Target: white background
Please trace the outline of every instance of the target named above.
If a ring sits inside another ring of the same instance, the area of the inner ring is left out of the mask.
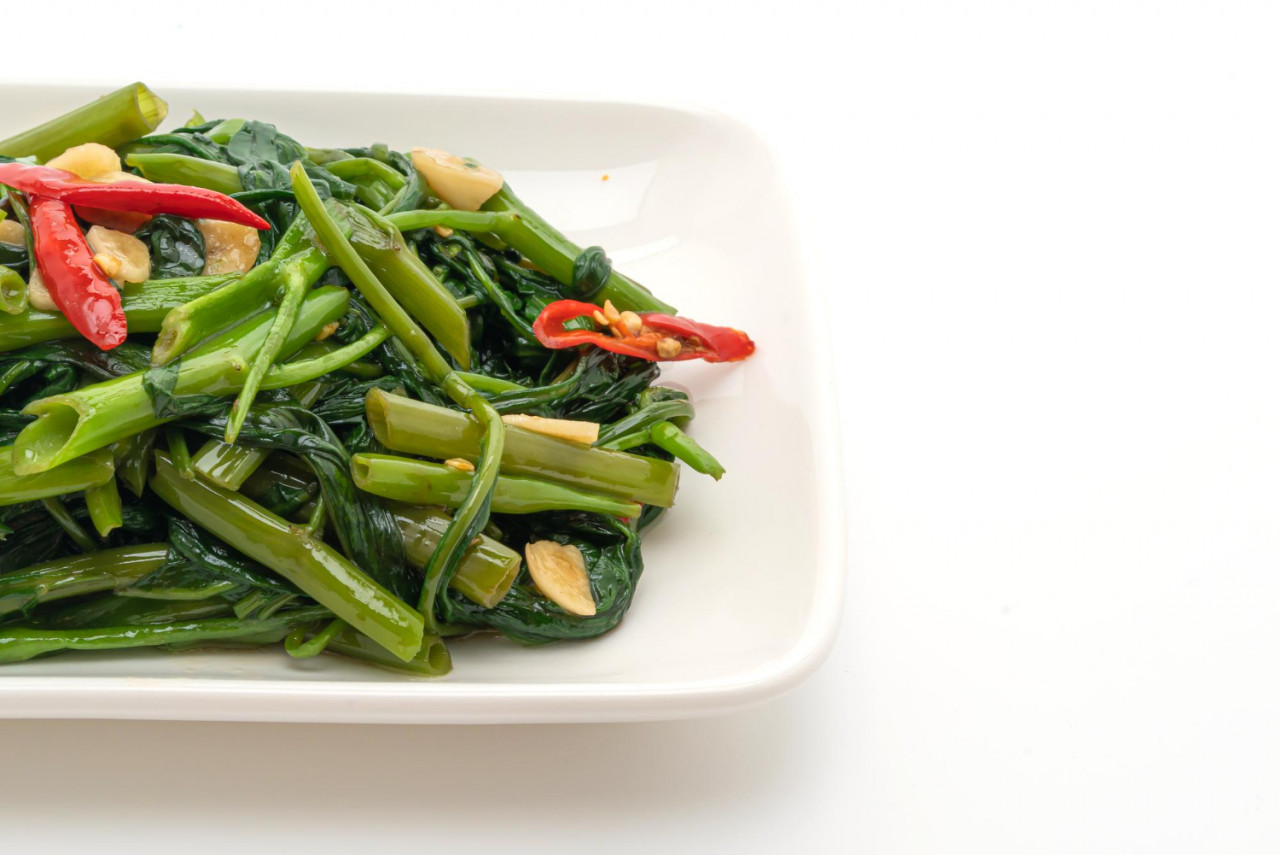
[[[815,286],[824,290],[837,343],[852,540],[845,627],[831,659],[806,685],[780,701],[723,719],[654,725],[448,728],[0,722],[0,837],[6,852],[90,845],[97,851],[399,851],[1078,852],[1276,852],[1280,705],[1276,684],[1280,469],[1276,368],[1280,215],[1280,17],[1274,4],[1108,0],[1088,3],[618,4],[309,4],[305,12],[266,4],[101,4],[78,34],[61,4],[6,9],[3,79],[310,88],[646,98],[712,107],[745,119],[775,146],[794,195]]]

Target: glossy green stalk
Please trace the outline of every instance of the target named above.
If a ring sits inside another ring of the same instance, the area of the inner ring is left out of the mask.
[[[489,232],[497,235],[553,278],[565,285],[572,285],[574,263],[583,250],[544,220],[512,192],[509,186],[505,187],[485,204],[482,212],[436,211],[410,211],[393,215],[388,219],[403,231],[443,225],[452,228],[473,232]],[[659,300],[641,284],[613,270],[608,280],[592,299],[601,304],[608,298],[621,310],[675,314],[675,308]]]
[[[524,391],[525,387],[519,384],[498,378],[467,372],[457,372],[459,376],[473,388],[483,393],[492,394],[500,394],[508,392],[517,392]]]
[[[421,649],[411,659],[404,661],[391,657],[381,648],[375,645],[366,637],[346,627],[329,642],[325,652],[356,659],[398,672],[421,677],[439,677],[448,674],[452,667],[450,654],[442,638],[436,635],[425,635]]]
[[[168,558],[168,544],[147,544],[97,551],[86,554],[52,560],[0,576],[0,616],[22,610],[31,606],[96,592],[114,590],[130,585],[159,568]]]
[[[371,360],[356,360],[343,365],[336,370],[343,374],[366,380],[374,379],[384,376],[386,372],[381,366]],[[326,339],[321,341],[312,341],[305,346],[294,356],[294,361],[318,358],[330,354],[345,346],[331,339]]]
[[[98,548],[98,544],[83,528],[58,497],[48,497],[40,500],[41,504],[55,521],[81,550],[85,552],[92,552]]]
[[[28,307],[26,282],[20,274],[8,267],[0,265],[0,312],[10,315],[21,315]]]
[[[270,259],[254,268],[235,282],[175,308],[164,317],[152,355],[152,364],[158,365],[166,364],[194,347],[204,339],[268,306],[281,283],[295,275],[313,284],[330,266],[326,255],[311,241],[306,221],[297,217],[280,239]]]
[[[691,403],[684,399],[675,398],[646,405],[616,421],[602,427],[596,445],[603,447],[608,446],[617,439],[641,431],[648,430],[658,423],[675,419],[687,420],[693,417],[694,411]]]
[[[300,659],[311,658],[323,652],[338,634],[346,628],[346,624],[339,619],[333,619],[322,629],[307,639],[311,627],[302,626],[295,629],[284,639],[284,647],[286,652],[290,657]]]
[[[439,344],[464,369],[470,367],[471,351],[468,316],[451,293],[413,250],[408,247],[399,231],[387,220],[373,211],[361,211],[372,227],[354,229],[351,243],[377,279],[408,314],[430,333]]]
[[[167,104],[141,83],[134,83],[27,131],[0,141],[0,155],[15,157],[35,156],[39,161],[47,161],[70,147],[88,142],[96,142],[114,148],[153,131],[167,114]]]
[[[111,532],[123,526],[123,515],[121,499],[115,476],[101,486],[89,488],[85,491],[84,496],[91,520],[99,536],[105,540]]]
[[[466,550],[450,582],[450,587],[485,608],[493,608],[504,598],[514,582],[521,568],[521,555],[500,542],[482,533],[476,537]],[[420,566],[426,566],[453,519],[450,515],[436,508],[397,504],[390,506],[403,535],[406,558]]]
[[[187,185],[205,188],[226,194],[241,192],[243,188],[237,168],[230,165],[182,154],[154,152],[135,152],[127,155],[125,159],[126,165],[138,169],[145,178],[155,182]]]
[[[267,459],[273,452],[269,449],[238,445],[230,445],[211,438],[197,451],[192,460],[194,470],[201,476],[218,486],[237,492],[244,483]],[[318,400],[323,388],[322,383],[307,383],[294,390],[295,397],[302,406],[308,408]]]
[[[295,324],[306,292],[314,282],[309,276],[310,270],[298,265],[285,265],[281,271],[282,281],[279,288],[279,305],[264,341],[253,356],[242,387],[232,406],[225,431],[224,442],[234,444],[266,374],[280,357],[288,336]]]
[[[373,351],[390,337],[390,330],[380,322],[357,340],[313,358],[275,366],[269,371],[263,383],[263,388],[270,389],[289,387],[339,370]]]
[[[21,475],[35,474],[139,432],[164,424],[173,419],[157,417],[143,382],[144,371],[34,401],[23,410],[39,418],[21,431],[14,444],[14,470]],[[246,354],[255,352],[268,332],[271,316],[263,314],[247,321],[226,337],[227,345],[182,361],[173,395],[232,395],[241,387],[247,366]],[[303,310],[283,349],[289,354],[314,337],[320,329],[344,314],[350,294],[343,288],[331,286],[313,290],[304,301]],[[290,378],[288,385],[314,378]]]
[[[38,626],[49,629],[83,629],[93,627],[116,627],[164,624],[209,618],[229,617],[234,614],[230,603],[222,597],[199,600],[175,600],[161,601],[107,594],[38,613]]]
[[[506,428],[507,442],[501,462],[503,474],[521,475],[559,482],[593,493],[601,493],[644,504],[671,507],[678,487],[679,468],[664,460],[591,447],[514,427]],[[482,431],[477,423],[466,414],[373,389],[366,398],[366,410],[370,425],[379,441],[392,450],[442,459],[458,457],[474,461],[478,456]]]
[[[136,496],[141,497],[144,491],[151,460],[151,453],[155,440],[157,431],[153,429],[140,432],[115,443],[112,447],[116,470],[116,477]]]
[[[725,469],[714,456],[683,431],[670,422],[662,421],[653,425],[650,430],[651,442],[699,472],[709,475],[718,481],[725,473]]]
[[[341,554],[323,542],[306,536],[298,527],[269,512],[243,496],[197,480],[189,482],[181,478],[167,457],[158,454],[151,486],[156,494],[186,517],[241,552],[283,576],[330,611],[402,660],[408,660],[422,647],[423,617],[375,582]]]
[[[190,453],[185,434],[179,426],[171,425],[164,428],[164,436],[169,455],[180,475],[188,480],[194,479],[195,475]]]
[[[435,602],[445,581],[452,576],[467,546],[488,520],[489,500],[497,476],[504,443],[505,428],[498,414],[481,395],[454,373],[431,341],[373,273],[333,220],[299,161],[291,169],[292,184],[298,204],[311,223],[330,254],[366,298],[374,310],[416,360],[427,377],[442,388],[453,400],[471,411],[480,430],[477,446],[479,464],[470,490],[428,564],[419,610],[423,613],[428,632],[436,633]]]
[[[473,474],[440,464],[381,454],[357,454],[352,459],[352,474],[357,487],[380,497],[413,504],[456,507],[466,498],[474,478]],[[491,499],[493,512],[507,514],[523,514],[557,510],[577,510],[623,517],[636,517],[642,511],[641,505],[598,493],[590,493],[550,481],[518,476],[499,475]]]
[[[152,280],[142,283],[126,283],[123,287],[122,302],[130,333],[154,333],[160,330],[163,319],[173,309],[240,278],[240,273],[216,276],[176,278]],[[29,307],[17,315],[0,314],[0,352],[7,352],[46,341],[78,337],[78,333],[62,313],[37,311]]]
[[[66,630],[13,628],[0,630],[0,664],[29,660],[41,655],[68,650],[106,650],[207,642],[272,635],[324,617],[328,611],[322,607],[310,607],[281,613],[268,619],[217,618],[162,624]]]
[[[38,474],[19,475],[14,472],[12,447],[0,447],[0,507],[59,496],[103,485],[113,477],[114,469],[112,454],[108,450],[97,451],[69,461],[61,465]]]

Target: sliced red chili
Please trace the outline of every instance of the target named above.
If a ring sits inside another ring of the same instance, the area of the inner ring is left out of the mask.
[[[29,214],[37,265],[51,298],[74,327],[87,339],[103,350],[109,350],[124,342],[127,335],[127,325],[120,294],[93,260],[93,255],[69,205],[65,201],[35,195],[30,201]]]
[[[744,332],[731,328],[702,323],[683,318],[657,313],[640,313],[641,329],[634,334],[622,321],[608,323],[609,333],[594,329],[567,329],[566,324],[579,317],[594,318],[607,315],[602,308],[590,303],[562,299],[548,305],[534,322],[533,329],[540,342],[548,348],[559,349],[583,345],[593,345],[612,352],[653,361],[680,361],[700,358],[710,362],[740,361],[754,353],[755,344]]]
[[[72,205],[142,214],[170,214],[183,217],[217,219],[264,230],[271,228],[269,223],[237,201],[216,191],[185,185],[126,181],[109,184],[101,184],[85,180],[64,170],[13,162],[0,164],[0,183],[29,194],[60,200]]]

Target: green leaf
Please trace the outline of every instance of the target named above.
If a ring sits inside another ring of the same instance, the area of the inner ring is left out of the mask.
[[[578,294],[580,299],[589,301],[609,279],[612,273],[612,265],[603,248],[596,246],[585,248],[574,261],[571,288]]]
[[[161,279],[201,275],[205,264],[205,245],[203,235],[193,221],[165,214],[154,217],[135,233],[136,237],[150,244],[152,263],[152,278]]]

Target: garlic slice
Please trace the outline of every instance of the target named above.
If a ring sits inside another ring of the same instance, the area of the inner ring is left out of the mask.
[[[237,272],[247,272],[253,267],[257,260],[261,245],[261,241],[257,230],[249,226],[211,219],[200,219],[195,221],[205,240],[205,265],[203,272],[206,276]]]
[[[121,160],[113,149],[99,143],[91,142],[69,148],[59,155],[46,162],[46,166],[67,171],[86,179],[93,179],[106,173],[121,171]]]
[[[504,182],[502,175],[469,158],[462,158],[440,149],[414,148],[410,153],[413,164],[421,174],[432,191],[441,199],[453,208],[465,211],[476,211],[490,198],[502,189]]]
[[[594,444],[599,437],[600,423],[580,420],[570,420],[546,418],[524,414],[508,414],[501,417],[503,422],[508,425],[554,437],[588,445]]]
[[[0,242],[15,245],[25,245],[25,230],[21,224],[15,219],[7,218],[0,221]]]
[[[30,274],[27,285],[28,303],[32,309],[60,314],[61,310],[53,300],[45,284],[37,266],[33,265],[30,268]]]
[[[121,263],[115,275],[111,275],[111,271],[104,270],[111,278],[124,282],[143,282],[150,278],[151,264],[149,249],[142,241],[130,234],[96,225],[90,228],[86,234],[86,240],[96,256],[101,255],[113,257]]]
[[[539,591],[569,613],[580,616],[591,616],[596,614],[596,605],[593,598],[584,558],[579,548],[573,545],[563,545],[555,541],[546,540],[527,543],[525,550],[525,558],[532,578]]]

